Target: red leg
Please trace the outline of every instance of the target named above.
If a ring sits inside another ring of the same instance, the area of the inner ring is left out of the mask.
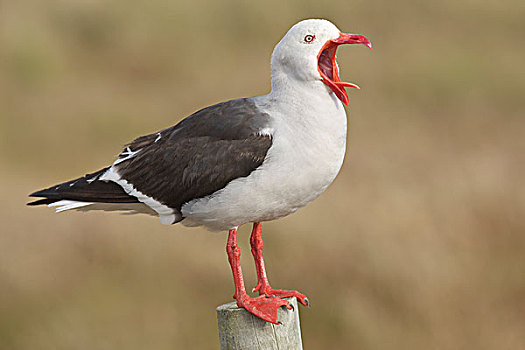
[[[279,307],[284,306],[291,309],[289,302],[280,298],[270,298],[266,296],[261,296],[254,298],[249,297],[246,292],[240,262],[240,250],[237,244],[237,229],[229,230],[229,234],[227,244],[227,251],[228,257],[232,270],[235,288],[235,293],[233,297],[237,300],[237,305],[246,309],[247,311],[264,320],[276,324],[280,324],[277,320],[277,311]]]
[[[258,280],[257,286],[251,291],[255,292],[258,291],[260,295],[284,297],[296,297],[300,303],[306,306],[309,306],[309,301],[306,296],[296,291],[292,291],[277,289],[272,289],[267,278],[263,256],[262,252],[263,248],[262,231],[262,224],[258,222],[254,222],[250,241],[251,245],[251,249],[255,262],[257,272]]]

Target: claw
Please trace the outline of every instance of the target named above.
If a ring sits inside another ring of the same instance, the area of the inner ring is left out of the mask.
[[[306,296],[296,291],[290,290],[273,289],[269,286],[267,287],[259,290],[260,295],[264,295],[278,297],[282,298],[291,297],[296,297],[299,303],[300,303],[305,306],[310,306],[310,302]]]

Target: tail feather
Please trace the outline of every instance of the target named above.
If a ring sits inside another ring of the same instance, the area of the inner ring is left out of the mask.
[[[76,209],[91,205],[92,204],[94,203],[89,202],[83,202],[68,200],[59,200],[61,201],[53,202],[54,203],[47,205],[50,207],[56,207],[56,212],[58,213],[63,211]]]
[[[29,195],[31,197],[45,197],[27,204],[31,206],[44,204],[53,206],[53,203],[65,200],[94,203],[92,202],[105,203],[139,203],[138,199],[127,194],[121,186],[114,182],[97,180],[109,169],[106,168],[91,174],[88,174],[83,177],[57,185],[53,186],[49,188],[37,191]]]

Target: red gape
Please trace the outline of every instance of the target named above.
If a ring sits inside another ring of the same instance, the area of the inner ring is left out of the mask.
[[[272,289],[267,278],[263,256],[262,252],[263,248],[262,231],[262,224],[256,221],[253,225],[252,233],[250,239],[251,249],[255,262],[258,279],[257,286],[251,291],[255,292],[258,291],[260,295],[283,297],[296,297],[300,303],[306,306],[309,306],[309,301],[306,296],[296,291],[283,290],[279,289]]]
[[[282,299],[277,297],[271,297],[264,295],[254,298],[248,296],[245,289],[241,266],[240,265],[240,250],[237,244],[237,230],[229,230],[229,234],[227,244],[227,251],[228,257],[232,270],[235,287],[235,292],[234,297],[237,301],[237,305],[244,308],[249,312],[264,320],[276,324],[280,324],[277,320],[277,311],[279,307],[284,306],[290,309],[292,309],[288,301]]]

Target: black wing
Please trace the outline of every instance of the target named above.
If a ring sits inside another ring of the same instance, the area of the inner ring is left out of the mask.
[[[182,205],[191,200],[209,195],[223,188],[234,179],[247,176],[262,164],[272,143],[271,135],[261,135],[260,131],[269,126],[269,116],[257,108],[253,102],[248,99],[239,99],[218,104],[198,111],[174,126],[156,133],[140,137],[128,144],[114,165],[121,177],[142,193],[179,212]],[[63,199],[96,202],[119,203],[139,202],[136,198],[125,193],[123,189],[116,183],[97,180],[108,168],[78,179],[31,194],[31,196],[47,198],[30,203],[30,205],[47,204]]]
[[[157,133],[141,137],[130,143],[123,155],[125,160],[127,154],[137,152],[134,156],[115,165],[121,177],[133,185],[137,190],[179,212],[181,206],[188,201],[209,195],[223,188],[234,179],[247,176],[263,163],[268,150],[272,144],[271,136],[258,134],[270,124],[268,115],[259,111],[248,98],[221,103],[196,112],[175,126]]]

